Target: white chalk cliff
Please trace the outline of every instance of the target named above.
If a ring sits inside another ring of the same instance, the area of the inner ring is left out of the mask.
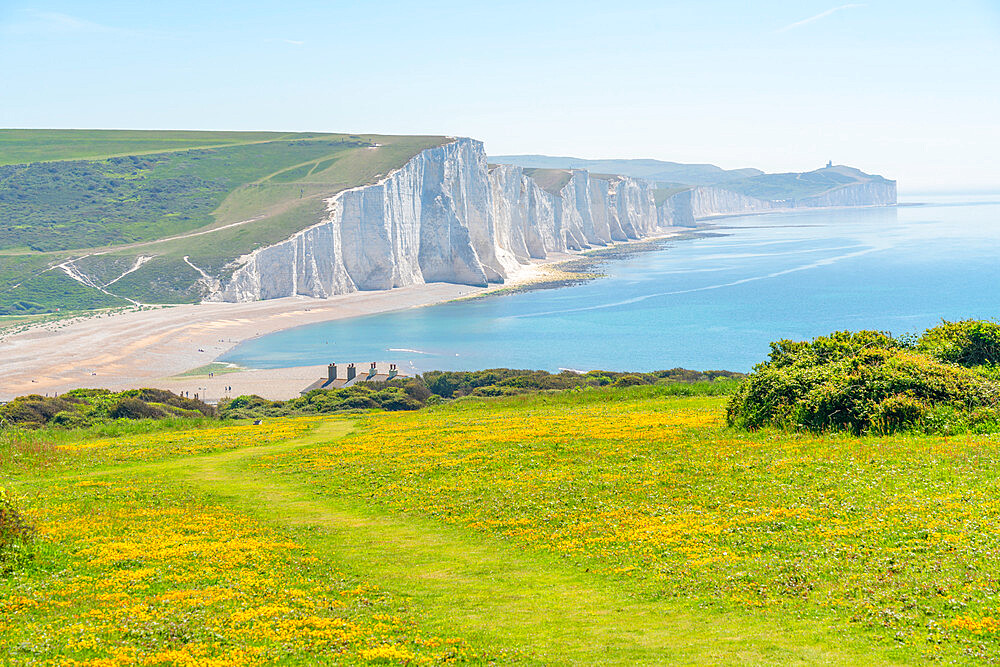
[[[654,183],[626,176],[596,177],[581,169],[568,172],[568,180],[554,193],[543,188],[520,167],[509,165],[488,166],[482,143],[465,137],[422,152],[377,183],[346,190],[327,199],[325,215],[313,225],[276,244],[258,249],[238,259],[230,278],[213,287],[206,299],[218,301],[249,301],[299,295],[318,297],[431,282],[446,282],[479,286],[502,282],[517,266],[558,253],[576,251],[621,241],[652,237],[672,226],[693,226],[695,218],[782,208],[777,202],[755,199],[716,187],[698,187],[673,194],[657,204]],[[896,203],[894,183],[891,196],[884,192],[833,192],[798,205],[828,206]]]

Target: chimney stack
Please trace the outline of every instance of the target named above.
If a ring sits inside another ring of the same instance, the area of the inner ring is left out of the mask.
[[[328,382],[334,382],[337,378],[337,367],[335,363],[328,364]]]
[[[393,363],[389,365],[389,371],[388,376],[390,379],[395,377],[398,373],[397,369],[396,364]]]
[[[347,368],[347,381],[354,379],[356,375],[356,369],[354,363],[350,363]]]

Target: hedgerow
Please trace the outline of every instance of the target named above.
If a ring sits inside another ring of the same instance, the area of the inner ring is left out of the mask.
[[[75,389],[57,397],[42,396],[35,394],[17,397],[8,403],[0,406],[0,429],[12,426],[35,428],[48,425],[70,428],[86,427],[118,419],[158,419],[168,417],[212,417],[215,413],[214,408],[199,400],[183,397],[166,390],[145,388],[115,392],[104,389]]]

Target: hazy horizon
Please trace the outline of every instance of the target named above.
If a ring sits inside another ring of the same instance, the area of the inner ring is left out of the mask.
[[[280,8],[222,2],[207,8],[189,0],[160,6],[104,0],[87,3],[12,1],[0,8],[0,86],[5,92],[0,127],[332,131],[470,136],[484,141],[489,154],[537,154],[616,159],[653,159],[780,172],[813,170],[831,160],[896,180],[902,193],[1000,191],[1000,84],[1000,10],[993,1],[961,0],[947,6],[926,2],[821,2],[746,4],[728,0],[691,4],[639,2],[613,7],[591,2],[470,6],[453,2],[380,4],[377,10],[348,3],[285,2]]]

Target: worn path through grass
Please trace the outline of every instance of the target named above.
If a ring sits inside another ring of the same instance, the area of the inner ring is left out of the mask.
[[[496,539],[405,514],[392,514],[354,499],[322,497],[295,479],[251,466],[257,459],[346,436],[354,425],[348,420],[330,420],[302,437],[276,444],[129,467],[127,474],[152,475],[192,484],[218,500],[271,522],[296,529],[298,540],[317,555],[330,559],[340,570],[357,574],[411,603],[422,624],[442,634],[458,634],[497,657],[509,654],[548,664],[852,664],[891,664],[898,656],[877,650],[861,637],[846,637],[840,630],[809,621],[767,613],[729,613],[699,609],[681,602],[638,600],[622,589],[554,556],[523,550]]]

